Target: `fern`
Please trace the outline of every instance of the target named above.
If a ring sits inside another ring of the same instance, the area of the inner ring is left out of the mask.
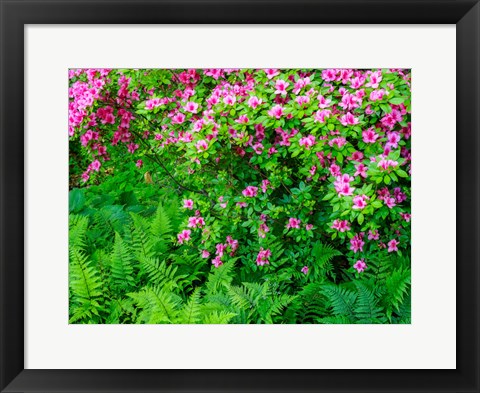
[[[183,324],[192,324],[199,323],[201,316],[201,306],[200,302],[201,290],[197,288],[190,296],[188,301],[179,312],[177,318],[176,323]]]
[[[209,274],[208,279],[206,283],[206,292],[208,295],[215,294],[218,292],[220,288],[229,288],[231,283],[233,279],[233,275],[232,273],[236,259],[237,258],[233,258],[226,262],[218,268],[215,268],[212,273]]]
[[[130,245],[137,259],[146,258],[150,258],[155,257],[155,244],[150,235],[149,224],[148,220],[135,213],[130,213],[133,221],[133,225],[129,234],[129,239]]]
[[[393,311],[398,311],[404,300],[404,296],[408,293],[410,284],[411,274],[410,269],[401,269],[394,270],[389,277],[385,281],[386,292],[385,300],[387,311],[387,315],[390,320]]]
[[[73,215],[72,213],[69,217],[69,248],[72,249],[82,250],[85,251],[87,246],[87,237],[86,237],[89,220],[87,216]]]
[[[177,276],[177,267],[171,265],[167,265],[166,261],[159,262],[159,260],[154,258],[148,258],[140,255],[139,262],[142,270],[148,274],[148,281],[149,283],[167,290],[172,291],[178,288],[181,288],[181,279],[185,276]]]
[[[128,294],[140,310],[137,317],[137,321],[141,323],[157,324],[164,323],[175,323],[178,308],[181,302],[181,299],[170,292],[158,287],[146,287],[140,291],[141,292]]]
[[[357,319],[357,323],[361,323],[365,324],[372,323],[384,323],[386,319],[385,314],[383,308],[378,305],[378,301],[375,297],[374,293],[370,286],[365,283],[360,282],[356,281],[355,285],[358,291],[358,295],[357,302],[355,306],[355,315]]]
[[[69,274],[70,278],[71,306],[71,312],[70,323],[78,322],[84,319],[96,320],[100,320],[100,313],[103,309],[101,304],[103,295],[103,284],[101,280],[100,275],[96,268],[89,262],[85,254],[80,250],[73,246],[70,251],[70,265]]]
[[[311,253],[314,260],[313,268],[312,274],[316,280],[320,279],[328,275],[334,279],[332,280],[336,280],[336,276],[332,262],[333,258],[337,256],[341,256],[343,254],[337,250],[332,246],[319,241],[313,244],[312,253]]]
[[[327,298],[331,307],[332,307],[334,316],[345,316],[350,318],[354,318],[354,304],[357,297],[357,293],[348,289],[344,288],[332,284],[328,284],[324,286],[322,291]]]
[[[237,314],[231,312],[223,311],[220,312],[214,311],[213,312],[204,316],[202,322],[204,324],[228,324]]]
[[[136,284],[133,275],[132,259],[130,250],[126,243],[125,243],[117,232],[115,235],[115,240],[111,256],[111,261],[112,285],[114,289],[121,293],[127,291]]]
[[[158,206],[155,216],[152,222],[150,227],[150,231],[154,238],[156,243],[155,248],[157,253],[165,253],[168,248],[167,241],[168,237],[172,232],[172,222],[170,217],[165,208],[164,208],[161,203]]]
[[[298,323],[310,323],[315,321],[328,315],[328,309],[326,303],[326,298],[323,292],[324,282],[314,282],[309,284],[308,284],[299,292],[297,297],[294,302],[293,307]]]

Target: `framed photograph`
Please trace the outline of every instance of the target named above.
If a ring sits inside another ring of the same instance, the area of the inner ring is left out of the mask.
[[[0,1],[2,33],[1,170],[1,392],[106,391],[320,391],[478,392],[479,257],[478,253],[480,9],[478,1],[345,1],[192,2],[188,1]]]

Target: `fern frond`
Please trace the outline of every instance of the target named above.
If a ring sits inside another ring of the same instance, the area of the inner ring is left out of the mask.
[[[229,288],[233,278],[232,272],[237,258],[233,258],[226,262],[222,265],[217,268],[212,268],[213,272],[209,274],[208,279],[206,283],[206,294],[211,295],[216,294],[220,288]]]
[[[200,301],[201,291],[198,287],[190,296],[188,301],[180,311],[177,319],[176,323],[183,324],[192,324],[199,323],[201,315],[201,306]]]
[[[69,249],[76,248],[74,249],[85,251],[87,246],[87,239],[86,235],[88,227],[89,221],[88,216],[84,216],[71,214],[69,216]]]
[[[237,314],[230,312],[224,311],[216,312],[218,311],[213,311],[212,313],[205,315],[202,321],[203,324],[228,324]]]
[[[70,323],[77,322],[85,318],[100,320],[100,313],[103,309],[101,304],[103,301],[103,284],[99,273],[96,268],[89,261],[85,254],[74,246],[70,251],[69,281],[71,294],[70,307],[71,316]]]
[[[170,292],[158,287],[145,287],[141,292],[127,294],[132,298],[139,309],[137,318],[140,323],[156,324],[169,323],[175,323],[179,304],[181,303],[181,299]]]
[[[140,268],[147,273],[149,284],[162,288],[169,291],[172,291],[183,288],[182,283],[183,275],[177,275],[177,267],[173,265],[168,265],[166,260],[160,261],[155,258],[148,258],[141,255],[139,259]]]
[[[132,257],[131,252],[127,244],[124,242],[119,233],[116,232],[114,244],[111,256],[112,287],[119,292],[122,293],[130,289],[135,285],[135,281],[133,275]]]
[[[400,306],[403,302],[404,298],[408,291],[410,286],[411,276],[411,270],[399,268],[399,269],[393,271],[390,276],[386,278],[385,285],[387,292],[385,297],[385,301],[387,309],[387,316],[390,318],[392,311],[398,311]]]
[[[336,256],[344,255],[329,244],[325,244],[319,241],[313,244],[312,255],[315,259],[316,263],[319,267],[323,267],[329,262]]]
[[[341,315],[339,316],[331,316],[320,318],[315,319],[315,322],[321,324],[352,324],[356,322],[351,318],[347,316]]]
[[[356,323],[365,324],[372,324],[383,323],[386,321],[385,314],[383,308],[378,306],[378,302],[375,297],[374,290],[370,288],[367,284],[362,282],[356,281],[355,284],[358,292],[358,296],[357,301],[355,305],[355,314],[358,319]]]
[[[150,225],[147,219],[139,215],[134,213],[130,213],[132,218],[133,222],[129,236],[128,240],[129,240],[131,249],[132,249],[137,259],[142,258],[150,258],[155,257],[155,245],[154,241],[151,236],[150,229]]]
[[[159,253],[164,253],[168,250],[167,241],[168,237],[172,232],[172,221],[163,205],[159,202],[156,213],[150,227],[150,232],[154,237],[156,241],[156,251]]]
[[[354,316],[354,304],[357,297],[357,293],[342,287],[336,285],[330,284],[326,284],[322,290],[323,294],[326,296],[333,311],[333,316],[345,316],[353,318]]]

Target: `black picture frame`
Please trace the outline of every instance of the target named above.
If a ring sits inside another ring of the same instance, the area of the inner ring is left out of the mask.
[[[0,388],[2,392],[130,392],[134,391],[167,392],[479,392],[479,286],[479,214],[480,48],[480,5],[478,0],[393,0],[274,0],[227,0],[223,1],[205,0],[123,0],[0,0],[1,26],[1,48],[0,221],[1,305],[0,313],[1,337]],[[456,263],[457,341],[455,370],[42,370],[24,369],[24,158],[24,26],[28,24],[88,24],[238,23],[285,24],[397,24],[456,24],[456,115],[456,150],[457,159],[456,196],[457,210]]]

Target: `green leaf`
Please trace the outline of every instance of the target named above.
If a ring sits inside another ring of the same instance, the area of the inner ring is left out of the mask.
[[[69,212],[77,213],[77,212],[81,211],[85,204],[85,199],[84,192],[82,189],[74,188],[69,193]]]
[[[332,199],[335,195],[335,193],[331,193],[327,194],[322,200],[325,201]]]
[[[389,103],[396,105],[402,104],[405,100],[405,97],[394,97],[389,100]]]
[[[363,213],[359,213],[359,214],[357,218],[358,223],[361,225],[362,225],[364,221],[364,217]]]

